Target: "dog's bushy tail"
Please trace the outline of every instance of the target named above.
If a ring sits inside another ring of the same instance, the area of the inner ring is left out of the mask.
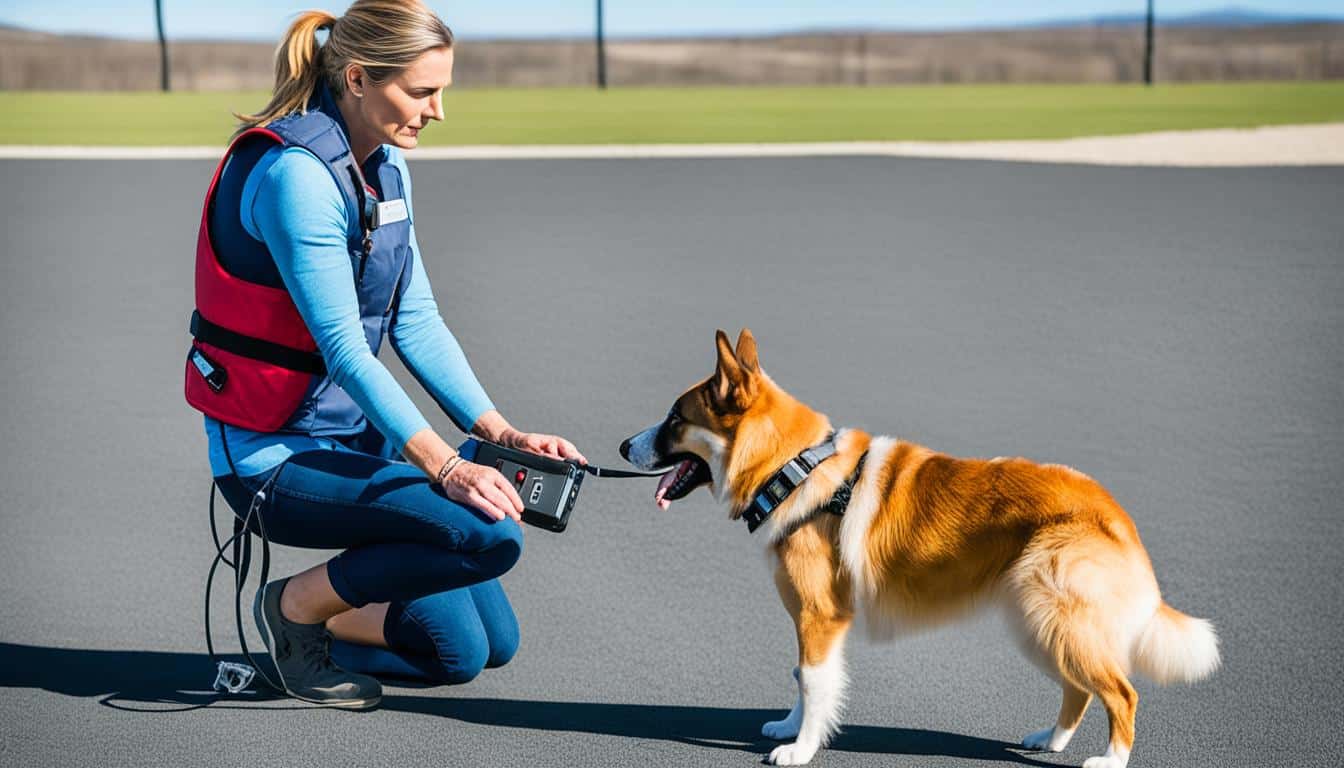
[[[1153,681],[1163,684],[1177,682],[1192,683],[1209,677],[1221,664],[1217,634],[1209,621],[1188,616],[1163,602],[1138,637],[1133,650],[1133,662],[1136,668]]]

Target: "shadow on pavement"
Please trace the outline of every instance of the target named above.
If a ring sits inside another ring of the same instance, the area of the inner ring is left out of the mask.
[[[188,711],[205,707],[233,707],[255,702],[276,702],[286,700],[264,688],[228,697],[212,690],[215,670],[207,654],[146,651],[114,651],[42,647],[0,642],[0,688],[38,688],[61,694],[80,697],[101,696],[99,703],[115,709],[162,713]],[[231,661],[243,661],[240,656],[227,655],[220,658]]]
[[[767,753],[777,743],[759,736],[762,723],[782,717],[786,712],[779,709],[737,709],[717,707],[519,700],[486,698],[447,698],[397,695],[385,696],[381,708],[440,716],[473,723],[549,731],[578,732],[620,736],[643,740],[662,740],[701,746]],[[1017,744],[933,730],[847,724],[828,748],[834,751],[881,754],[939,756],[1000,761],[1037,766],[1057,765],[1037,760],[1017,752]]]
[[[99,697],[99,704],[125,712],[169,714],[212,708],[246,708],[262,703],[269,709],[308,709],[309,705],[284,706],[293,701],[264,690],[226,697],[209,689],[214,671],[206,653],[64,649],[0,642],[0,688],[35,688],[75,697]],[[478,724],[545,731],[602,734],[648,741],[666,741],[706,747],[766,753],[774,743],[759,736],[761,723],[783,716],[780,709],[740,709],[715,707],[443,697],[386,692],[379,710],[443,717]],[[1040,766],[1054,765],[1017,752],[1015,744],[953,733],[909,728],[846,725],[828,749],[845,752],[953,757]]]

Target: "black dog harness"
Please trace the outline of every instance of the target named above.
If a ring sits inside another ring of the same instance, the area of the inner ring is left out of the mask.
[[[749,532],[753,532],[763,524],[780,504],[799,486],[805,481],[810,472],[827,459],[836,454],[835,433],[831,432],[821,444],[806,449],[788,462],[765,482],[764,486],[754,496],[742,515],[747,524]],[[818,507],[800,518],[790,527],[794,530],[817,514],[825,512],[839,516],[843,515],[866,460],[867,452],[861,455],[854,471],[825,504]]]

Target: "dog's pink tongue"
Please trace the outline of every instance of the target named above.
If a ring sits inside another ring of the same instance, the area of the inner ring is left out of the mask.
[[[665,510],[670,507],[671,501],[664,498],[666,494],[677,478],[681,474],[682,466],[678,465],[676,469],[663,475],[659,482],[654,499],[655,503],[660,509]]]

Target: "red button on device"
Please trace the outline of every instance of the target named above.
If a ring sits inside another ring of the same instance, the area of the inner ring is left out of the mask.
[[[520,484],[525,480],[526,476],[526,470],[519,470],[515,476],[515,483]]]

